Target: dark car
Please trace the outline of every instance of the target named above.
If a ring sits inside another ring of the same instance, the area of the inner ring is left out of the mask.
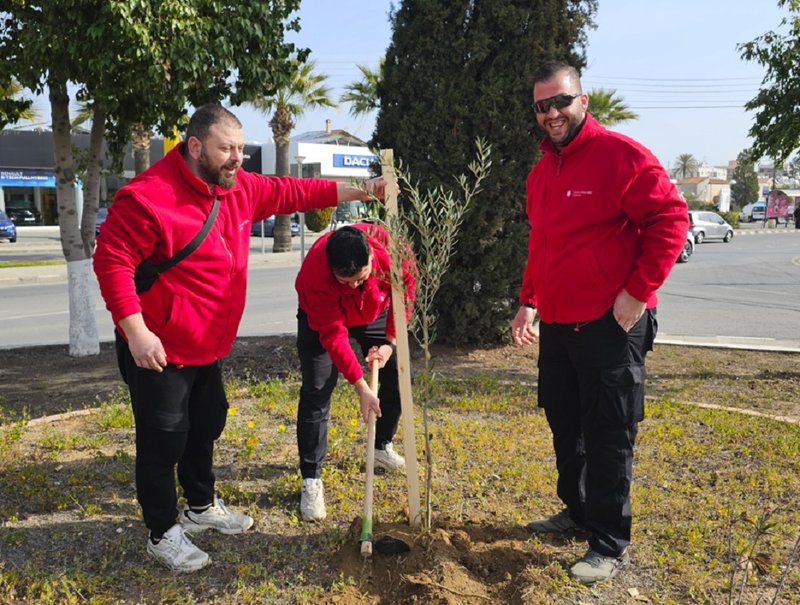
[[[253,223],[251,229],[251,236],[262,236],[262,224],[263,228],[264,236],[271,237],[273,236],[275,220],[274,214],[263,221]],[[292,236],[296,236],[299,235],[300,229],[299,224],[292,219],[290,226]]]
[[[95,227],[95,236],[98,237],[102,223],[106,220],[108,212],[108,208],[106,207],[99,208],[96,216]]]
[[[13,223],[5,212],[0,211],[0,239],[8,239],[9,242],[13,243],[17,241],[17,233],[15,224]]]
[[[34,209],[17,207],[7,207],[6,210],[8,216],[15,225],[19,226],[36,225],[41,223],[41,215],[39,211]]]

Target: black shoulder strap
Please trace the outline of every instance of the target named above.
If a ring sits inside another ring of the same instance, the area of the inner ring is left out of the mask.
[[[202,228],[190,242],[183,248],[170,258],[156,265],[159,274],[166,271],[184,259],[197,249],[209,232],[217,216],[220,203],[220,198],[216,197],[207,219]]]

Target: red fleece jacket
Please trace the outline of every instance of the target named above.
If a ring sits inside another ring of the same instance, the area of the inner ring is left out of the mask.
[[[609,310],[622,289],[651,308],[657,304],[656,290],[663,284],[684,245],[689,225],[687,206],[661,165],[651,152],[632,139],[605,129],[589,114],[578,135],[559,153],[547,138],[539,145],[544,154],[527,177],[527,213],[530,223],[529,250],[519,302],[535,304],[543,321],[561,323],[583,322],[597,319]]]
[[[329,233],[318,239],[310,249],[298,274],[295,285],[298,294],[299,306],[307,315],[309,326],[319,333],[321,343],[342,375],[352,384],[363,377],[362,368],[349,342],[348,328],[370,324],[385,310],[389,309],[386,330],[387,339],[395,340],[396,332],[391,306],[391,267],[388,249],[388,234],[381,226],[369,224],[353,224],[354,227],[367,233],[369,244],[373,252],[373,266],[371,275],[361,287],[353,288],[337,281],[328,263],[325,248]],[[402,264],[405,293],[406,319],[410,317],[415,292],[414,263],[413,259],[404,259]]]
[[[234,188],[209,190],[207,184],[190,171],[180,153],[180,145],[117,192],[97,241],[94,265],[102,296],[117,328],[120,320],[141,311],[146,325],[161,339],[169,362],[184,365],[205,365],[227,355],[235,338],[244,307],[251,223],[275,214],[289,214],[318,207],[335,206],[337,202],[336,182],[327,180],[268,177],[239,170]],[[193,253],[160,276],[150,290],[139,295],[135,291],[133,277],[136,266],[145,259],[155,263],[168,259],[194,238],[206,220],[216,195],[220,197],[219,213],[210,232]]]

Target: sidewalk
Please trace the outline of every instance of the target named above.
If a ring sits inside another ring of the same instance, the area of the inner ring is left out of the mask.
[[[43,259],[63,260],[58,227],[19,227],[20,238],[16,244],[0,245],[0,260],[17,259],[28,256],[34,259]],[[64,262],[58,264],[21,267],[9,267],[0,269],[0,287],[45,283],[67,282],[67,268]],[[264,238],[262,254],[262,239],[258,237],[251,237],[250,242],[249,267],[299,267],[301,263],[300,248],[300,236],[292,237],[292,252],[272,253],[273,239],[269,237]],[[306,251],[323,233],[305,233],[305,247]]]

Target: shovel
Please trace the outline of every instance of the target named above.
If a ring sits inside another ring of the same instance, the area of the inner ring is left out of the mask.
[[[373,494],[376,426],[376,417],[375,412],[371,410],[368,416],[367,450],[365,491],[362,521],[362,528],[360,536],[360,551],[362,557],[371,557],[373,550],[373,532],[372,528],[373,514]],[[374,359],[371,365],[370,388],[375,394],[378,389],[378,381],[379,361]]]

